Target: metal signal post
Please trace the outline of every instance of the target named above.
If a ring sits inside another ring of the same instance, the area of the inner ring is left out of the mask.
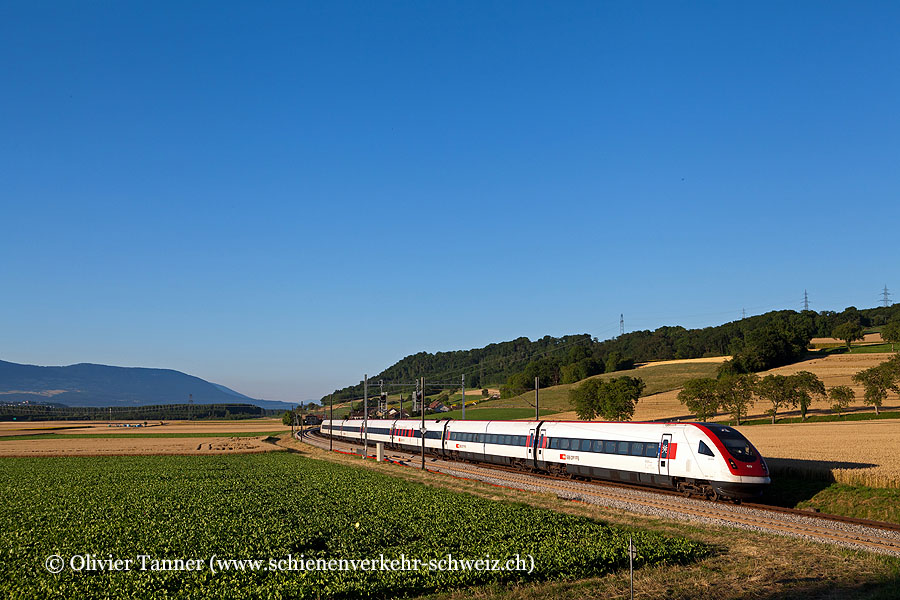
[[[462,420],[465,420],[465,408],[466,404],[465,395],[465,376],[464,373],[461,377],[462,395]]]
[[[633,600],[634,596],[633,567],[633,561],[636,556],[636,550],[633,544],[632,538],[631,534],[629,535],[628,550],[629,557],[630,577],[631,600]]]
[[[329,446],[329,450],[333,452],[333,431],[334,427],[333,404],[333,392],[330,396],[330,413]]]
[[[368,445],[367,441],[368,437],[368,430],[367,426],[368,416],[367,385],[367,373],[364,376],[364,426],[363,424],[364,432],[364,453],[363,458],[365,459],[368,455]]]
[[[421,432],[422,438],[421,461],[421,467],[424,472],[425,468],[425,437],[426,433],[425,420],[425,378],[421,377],[421,393],[422,395],[420,404],[421,418]]]

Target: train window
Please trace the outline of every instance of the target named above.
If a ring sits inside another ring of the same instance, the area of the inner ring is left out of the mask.
[[[559,443],[559,449],[566,450],[570,449],[569,448],[569,439],[567,438],[560,438]]]
[[[614,441],[606,441],[605,444],[605,453],[609,453],[613,454],[617,452],[616,451],[617,443]]]
[[[549,445],[551,449],[558,449],[559,447],[559,442],[558,438],[551,438],[550,441]]]
[[[592,440],[586,439],[582,440],[581,441],[581,445],[580,447],[581,451],[586,452],[590,452],[592,448]]]
[[[698,450],[699,454],[709,456],[714,456],[714,454],[710,448],[706,445],[704,441],[701,440],[699,443],[699,447]]]
[[[726,438],[722,440],[730,454],[739,460],[746,462],[753,462],[755,459],[755,452],[749,442],[745,439],[740,440],[736,439],[730,439]]]
[[[618,446],[617,453],[620,454],[627,455],[629,452],[630,443],[628,442],[618,442]]]
[[[593,442],[593,446],[592,451],[594,452],[598,452],[598,453],[603,451],[603,446],[604,442],[601,440],[596,440]]]
[[[644,443],[638,442],[632,442],[631,446],[631,450],[630,454],[634,456],[643,456],[644,450]]]
[[[656,458],[658,451],[658,444],[652,443],[647,443],[645,446],[645,456],[647,457]]]

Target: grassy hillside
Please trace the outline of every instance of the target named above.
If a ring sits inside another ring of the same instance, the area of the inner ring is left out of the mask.
[[[671,362],[643,366],[633,370],[597,375],[592,378],[609,378],[626,375],[640,378],[646,383],[645,396],[680,388],[685,380],[698,377],[715,377],[718,362],[710,362],[702,359],[697,361]],[[476,406],[467,408],[466,415],[469,419],[523,419],[534,418],[534,392],[528,392],[513,398],[483,401]],[[549,387],[539,391],[541,416],[570,411],[569,390],[584,382]],[[454,411],[445,415],[455,418],[461,417],[461,411]]]

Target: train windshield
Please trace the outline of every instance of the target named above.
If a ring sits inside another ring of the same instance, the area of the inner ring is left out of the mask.
[[[753,447],[745,437],[735,430],[731,428],[722,426],[716,427],[709,427],[719,438],[725,447],[732,456],[737,459],[744,462],[754,462],[757,456]]]

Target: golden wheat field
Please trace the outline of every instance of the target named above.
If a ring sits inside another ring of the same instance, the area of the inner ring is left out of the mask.
[[[747,426],[738,428],[767,459],[775,475],[782,472],[809,477],[831,476],[836,481],[849,484],[900,488],[900,457],[896,450],[896,441],[900,434],[900,420],[886,420],[872,421],[804,423]]]
[[[864,389],[852,381],[852,376],[860,371],[879,364],[893,357],[892,353],[856,354],[834,355],[809,360],[759,373],[760,378],[770,374],[790,375],[800,371],[809,371],[817,375],[823,382],[827,388],[843,385],[851,386],[856,395],[856,401],[850,405],[850,411],[873,411],[872,407],[863,402]],[[691,416],[677,398],[678,390],[672,390],[643,397],[638,401],[634,417],[635,421],[670,419],[690,420]],[[829,401],[820,398],[815,400],[808,414],[831,414]],[[890,391],[881,410],[900,410],[900,396]],[[749,413],[749,418],[764,418],[766,410],[771,407],[764,402],[758,400]],[[799,411],[789,410],[778,413],[781,416],[799,416]],[[720,413],[719,418],[727,418],[726,413]]]
[[[195,454],[224,454],[265,452],[277,449],[273,444],[263,441],[268,434],[289,430],[278,418],[217,421],[147,421],[147,427],[111,427],[109,422],[92,421],[0,422],[0,456],[65,456]],[[116,424],[143,425],[143,421],[117,421]],[[37,440],[28,436],[51,434]]]
[[[830,337],[811,338],[810,345],[814,347],[820,346],[839,345],[845,344],[845,341]],[[854,346],[861,345],[870,345],[883,343],[883,339],[880,333],[876,332],[874,333],[869,333],[864,335],[863,339],[853,343]]]

